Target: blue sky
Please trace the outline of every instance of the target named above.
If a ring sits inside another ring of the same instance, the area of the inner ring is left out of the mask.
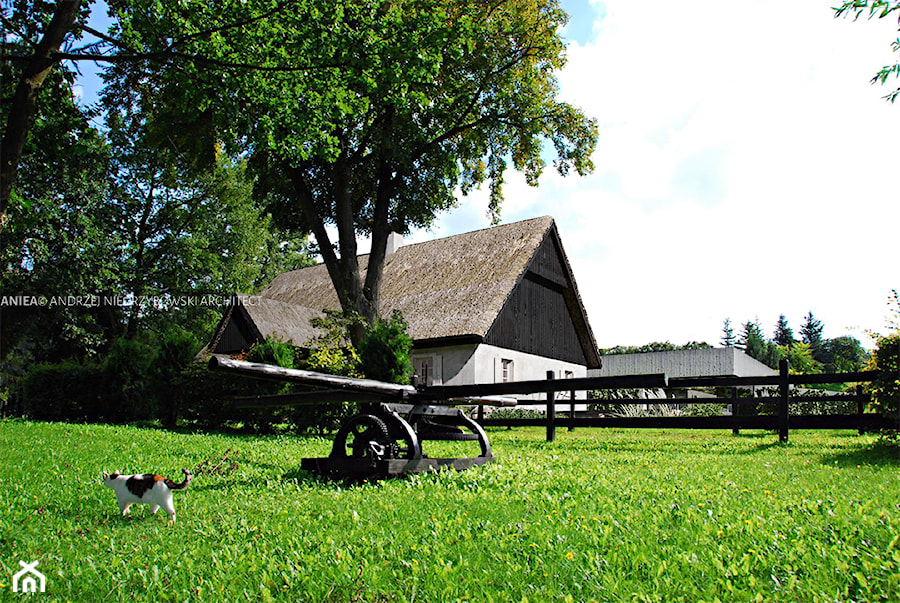
[[[571,19],[566,31],[568,64],[559,75],[561,97],[599,120],[600,133],[593,175],[561,178],[549,167],[536,188],[528,187],[519,173],[507,172],[503,223],[550,214],[555,217],[599,346],[638,345],[654,341],[718,343],[726,316],[734,326],[757,318],[769,334],[781,313],[797,333],[808,310],[825,323],[825,337],[852,335],[869,345],[865,330],[884,330],[889,291],[900,287],[900,247],[897,242],[900,207],[896,176],[900,162],[900,108],[881,99],[890,89],[868,84],[875,71],[896,60],[889,43],[897,37],[897,20],[834,20],[831,0],[747,0],[743,2],[647,0],[561,0]],[[408,240],[415,242],[488,227],[486,189],[460,198],[459,208],[439,218],[431,230],[412,233]]]

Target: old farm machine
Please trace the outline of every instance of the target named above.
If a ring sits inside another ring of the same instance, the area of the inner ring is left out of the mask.
[[[311,405],[341,402],[360,402],[359,410],[342,425],[336,434],[329,457],[301,459],[301,468],[325,477],[357,479],[394,476],[451,467],[460,470],[484,464],[494,459],[486,433],[460,406],[515,406],[517,401],[507,396],[562,391],[629,387],[639,382],[645,387],[666,386],[666,375],[638,375],[630,377],[605,377],[455,386],[427,386],[413,385],[401,385],[366,379],[356,379],[213,356],[210,360],[210,369],[230,372],[254,378],[298,383],[314,389],[288,394],[247,397],[237,400],[240,405],[248,407]],[[481,453],[476,457],[433,458],[423,453],[423,442],[428,440],[459,441],[478,441]]]

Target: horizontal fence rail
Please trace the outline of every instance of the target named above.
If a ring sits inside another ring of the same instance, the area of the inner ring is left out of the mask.
[[[417,387],[363,379],[356,379],[217,357],[210,359],[210,369],[223,370],[258,378],[292,382],[321,389],[280,395],[248,396],[235,400],[241,407],[262,407],[316,404],[340,401],[369,401],[376,400],[433,405],[479,405],[479,422],[486,426],[546,425],[548,441],[554,441],[557,427],[634,427],[713,429],[777,429],[780,441],[787,442],[790,429],[900,429],[900,416],[892,417],[863,412],[869,400],[861,385],[856,387],[856,394],[827,396],[791,396],[791,386],[843,383],[861,383],[874,381],[882,375],[877,371],[825,374],[789,375],[787,360],[781,361],[778,376],[738,377],[670,378],[664,373],[654,374],[556,379],[553,371],[548,371],[546,380],[484,384]],[[732,388],[732,397],[598,400],[602,405],[657,404],[729,404],[732,410],[732,416],[682,417],[576,417],[574,391],[628,389],[686,389],[697,387]],[[505,396],[546,394],[546,416],[542,418],[500,419],[484,417],[483,405],[500,406],[515,405],[515,400]],[[832,414],[826,415],[790,414],[791,405],[801,402],[856,402],[855,414]],[[742,398],[737,396],[738,387],[770,386],[777,389],[777,396]],[[737,412],[743,405],[773,404],[776,411],[774,415],[748,415]],[[567,392],[571,410],[568,417],[556,418],[557,407],[562,401],[555,399],[558,392]]]
[[[862,386],[858,385],[854,394],[820,395],[791,395],[791,386],[872,382],[880,376],[878,371],[824,374],[790,375],[786,361],[781,362],[778,376],[740,377],[669,378],[666,385],[659,385],[658,377],[644,380],[647,376],[631,376],[625,386],[611,380],[586,388],[584,379],[557,380],[550,371],[544,389],[536,389],[527,393],[547,392],[546,417],[492,419],[479,413],[479,422],[485,426],[546,426],[548,441],[554,441],[557,427],[566,427],[570,430],[579,427],[604,428],[731,429],[736,433],[741,429],[760,429],[777,431],[781,442],[787,442],[791,429],[850,429],[859,430],[900,429],[900,418],[864,412],[869,399]],[[732,388],[732,397],[595,400],[597,404],[616,406],[639,404],[726,404],[731,406],[733,415],[699,417],[681,416],[637,417],[594,417],[576,416],[574,395],[571,395],[571,410],[568,415],[557,418],[557,406],[563,402],[554,398],[556,392],[572,392],[587,389],[684,389],[697,387],[711,387]],[[790,414],[791,405],[803,402],[849,402],[857,404],[854,414],[830,414],[824,415]],[[754,386],[778,388],[776,396],[737,398],[738,388]],[[740,406],[774,404],[776,414],[758,415],[742,415],[737,412]],[[485,386],[461,386],[479,389]]]

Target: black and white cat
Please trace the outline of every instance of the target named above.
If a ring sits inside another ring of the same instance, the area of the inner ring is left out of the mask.
[[[178,484],[160,475],[150,474],[122,475],[117,471],[111,474],[102,473],[104,485],[114,490],[116,494],[121,513],[125,517],[130,511],[130,506],[135,503],[151,505],[151,513],[155,514],[161,508],[168,513],[171,522],[176,522],[172,491],[185,489],[191,481],[192,475],[187,469],[181,469],[185,476],[184,481]]]

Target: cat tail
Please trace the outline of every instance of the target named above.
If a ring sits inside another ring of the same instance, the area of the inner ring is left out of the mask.
[[[188,485],[192,478],[192,474],[186,469],[182,469],[183,474],[185,475],[185,479],[179,484],[177,484],[170,479],[166,479],[165,482],[166,486],[171,490],[178,490],[185,489]]]

